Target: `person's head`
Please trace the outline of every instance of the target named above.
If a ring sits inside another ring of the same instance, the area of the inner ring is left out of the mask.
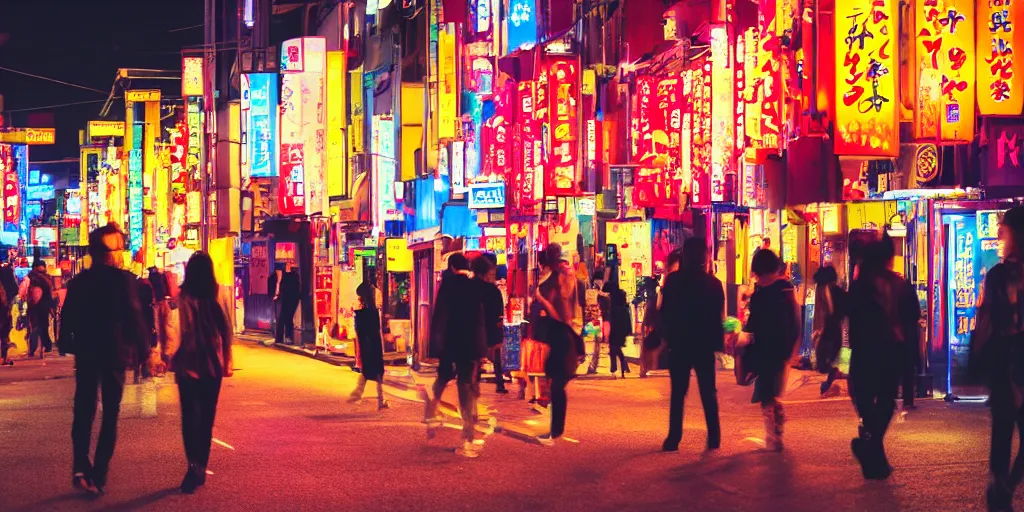
[[[192,297],[202,299],[212,299],[216,297],[218,292],[219,287],[214,272],[214,267],[212,259],[207,253],[198,251],[191,256],[186,265],[184,282],[181,287],[183,292]]]
[[[358,297],[362,304],[363,308],[376,308],[376,294],[375,289],[371,284],[364,281],[364,282],[357,286],[356,292]]]
[[[751,268],[753,274],[759,280],[774,278],[778,275],[781,267],[781,262],[779,258],[774,252],[769,249],[764,249],[757,252],[752,259]]]
[[[838,283],[838,275],[834,267],[830,265],[827,265],[820,268],[814,273],[813,278],[816,285],[828,285]]]
[[[448,257],[448,269],[453,272],[464,271],[470,270],[470,265],[469,261],[465,255],[461,253],[454,253]]]
[[[285,269],[285,265],[280,263],[276,264],[275,265],[275,273],[279,275],[283,273]]]
[[[676,248],[669,253],[666,259],[665,269],[665,273],[671,273],[676,271],[679,269],[682,258],[682,248]]]
[[[766,250],[771,248],[771,242],[770,238],[766,237],[765,236],[762,240],[761,248]]]
[[[88,253],[91,257],[94,264],[117,267],[119,268],[123,263],[121,252],[125,250],[124,238],[123,234],[115,224],[108,224],[92,231],[89,236],[88,249]]]
[[[1007,211],[1000,222],[999,229],[999,238],[1002,243],[1003,257],[1020,259],[1022,249],[1024,249],[1024,207],[1018,206]]]
[[[557,270],[562,260],[562,249],[560,245],[556,243],[549,243],[544,252],[544,260],[549,268],[553,270]]]
[[[707,247],[705,239],[697,237],[691,237],[684,242],[680,259],[680,269],[686,269],[690,270],[701,269],[705,269],[707,264]]]
[[[45,262],[41,260],[36,260],[33,265],[32,269],[35,271],[42,273],[45,273],[47,269],[47,266]]]
[[[871,242],[865,247],[860,265],[861,274],[876,272],[889,269],[891,270],[895,255],[895,251],[892,238],[886,233],[878,240]]]
[[[472,260],[471,265],[472,271],[477,278],[493,283],[496,278],[496,267],[486,255],[479,255]]]

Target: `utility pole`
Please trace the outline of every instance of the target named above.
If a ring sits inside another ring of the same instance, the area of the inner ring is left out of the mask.
[[[202,251],[207,252],[209,246],[211,217],[210,206],[210,182],[212,175],[209,167],[214,160],[215,108],[214,100],[216,87],[216,31],[217,27],[216,0],[205,0],[204,33],[204,86],[203,105],[202,109],[205,121],[204,140],[202,156],[200,164],[201,224],[200,234]]]

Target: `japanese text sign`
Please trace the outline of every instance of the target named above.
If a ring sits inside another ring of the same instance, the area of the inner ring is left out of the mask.
[[[577,171],[578,135],[577,117],[579,96],[579,74],[575,59],[557,58],[551,60],[548,71],[549,101],[548,109],[552,147],[548,156],[546,183],[546,196],[574,196],[579,194]]]
[[[1024,57],[1015,54],[1014,50],[1021,51],[1024,47],[1024,27],[1017,25],[1024,21],[1024,0],[977,0],[976,54],[977,72],[977,100],[980,115],[1020,115],[1024,106]]]

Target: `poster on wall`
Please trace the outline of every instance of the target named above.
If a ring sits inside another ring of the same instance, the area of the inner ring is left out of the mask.
[[[270,263],[269,252],[267,242],[263,241],[254,241],[251,246],[250,259],[250,276],[249,290],[251,295],[261,295],[269,293],[267,289],[269,274],[270,276]]]
[[[896,0],[876,0],[874,4],[862,2],[837,2],[835,8],[835,45],[837,69],[835,153],[841,155],[874,156],[898,156],[899,147],[898,130],[897,88],[896,84],[898,73],[897,59],[899,30]]]
[[[976,58],[977,70],[977,98],[979,115],[1020,115],[1024,106],[1024,86],[1021,81],[1024,76],[1024,56],[1015,54],[1014,49],[1024,48],[1024,26],[1018,25],[1024,22],[1024,2],[1017,0],[977,0],[976,52],[982,58]]]
[[[976,231],[976,219],[972,216],[964,216],[950,224],[953,243],[948,246],[948,257],[950,264],[948,268],[948,320],[947,325],[952,372],[958,367],[962,370],[966,368],[970,336],[974,329],[976,312],[978,263],[976,255],[980,246]]]

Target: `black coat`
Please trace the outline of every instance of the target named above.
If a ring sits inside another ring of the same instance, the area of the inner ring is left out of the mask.
[[[9,264],[0,267],[0,286],[2,286],[7,298],[7,302],[10,304],[18,294],[19,290],[19,286],[13,267]]]
[[[442,359],[457,362],[468,362],[477,361],[486,357],[488,352],[484,302],[480,287],[464,274],[454,273],[443,278],[435,300],[433,316],[431,322],[431,347],[439,349]]]
[[[360,372],[369,379],[382,375],[384,371],[383,350],[381,331],[381,322],[379,313],[376,308],[363,308],[355,311],[355,327],[359,351]]]
[[[147,358],[151,350],[150,341],[142,316],[138,296],[136,277],[131,273],[108,266],[96,264],[91,268],[77,275],[68,285],[62,316],[58,343],[66,352],[75,354],[75,366],[118,370],[125,369]]]
[[[681,270],[668,274],[662,292],[662,303],[659,313],[661,333],[673,355],[684,356],[705,355],[724,350],[723,314],[725,306],[724,290],[721,283],[715,276],[699,270]]]
[[[298,273],[294,270],[290,272],[284,273],[281,279],[279,299],[282,304],[293,304],[298,303],[301,299],[301,285]]]
[[[504,342],[504,300],[501,292],[495,284],[479,279],[474,279],[474,281],[480,288],[480,292],[483,297],[485,328],[487,336],[487,345],[492,348]]]

